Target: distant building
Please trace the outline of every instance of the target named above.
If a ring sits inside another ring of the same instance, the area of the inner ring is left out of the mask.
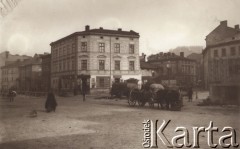
[[[210,98],[214,101],[224,103],[236,103],[236,102],[240,103],[240,45],[240,32],[239,25],[237,25],[233,28],[228,26],[226,21],[221,21],[219,26],[218,26],[211,32],[206,36],[206,47],[203,52],[204,70],[204,78],[205,88],[210,88]]]
[[[22,55],[16,55],[18,54],[14,55],[10,54],[10,53],[9,51],[5,51],[5,52],[0,53],[0,69],[1,67],[13,62],[18,60],[22,60],[31,58],[30,56]],[[2,83],[2,79],[3,81],[2,76],[3,72],[0,72],[0,85],[1,83],[0,88],[1,91]]]
[[[141,76],[139,56],[139,33],[132,31],[123,31],[122,29],[114,30],[103,29],[101,26],[99,29],[92,29],[88,26],[86,26],[84,31],[74,33],[51,43],[51,61],[52,65],[51,80],[51,86],[55,89],[71,90],[76,87],[80,86],[82,77],[87,78],[87,84],[89,88],[93,89],[106,89],[110,87],[112,82],[113,81],[117,82],[131,78],[141,80]]]
[[[156,77],[156,72],[158,67],[155,65],[151,64],[148,62],[146,62],[146,56],[143,52],[142,55],[140,57],[140,65],[142,77],[142,81],[143,83],[146,82],[151,81],[155,78],[153,77]]]
[[[160,52],[160,53],[153,55],[149,56],[147,61],[151,64],[157,65],[158,67],[156,81],[160,82],[167,85],[189,86],[193,86],[196,85],[196,61],[185,57],[183,52],[180,53],[180,56],[174,54],[169,52],[167,53]]]
[[[47,54],[47,53],[45,54],[40,56],[42,60],[41,66],[42,68],[42,74],[41,72],[42,82],[41,82],[43,89],[43,91],[49,91],[49,90],[51,87],[51,54]]]
[[[41,78],[42,70],[42,63],[41,65],[42,60],[39,54],[35,54],[33,58],[26,60],[23,61],[19,67],[19,73],[20,71],[19,80],[19,90],[22,91],[42,91],[44,87],[42,83],[42,76]]]
[[[204,86],[203,87],[204,83],[204,76],[203,71],[204,73],[203,68],[203,55],[201,54],[195,53],[192,53],[186,57],[188,58],[196,61],[196,79],[198,87],[199,87],[203,88]]]
[[[5,90],[6,91],[10,89],[18,90],[19,88],[19,66],[21,63],[21,61],[19,60],[17,61],[16,61],[1,67],[2,76],[1,85],[2,90]]]

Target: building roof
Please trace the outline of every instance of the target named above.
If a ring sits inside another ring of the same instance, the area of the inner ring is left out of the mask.
[[[151,55],[148,57],[148,61],[151,62],[166,61],[176,61],[180,60],[191,61],[195,61],[195,60],[181,56],[173,54],[169,55],[167,54],[169,53],[166,53],[162,55],[159,54]]]
[[[32,59],[28,59],[22,62],[20,66],[34,65],[37,64],[35,65],[40,64],[41,64],[41,59],[39,58],[30,58]]]
[[[19,60],[13,62],[6,64],[6,65],[1,67],[1,69],[7,68],[11,68],[18,67],[20,66],[22,62]]]
[[[187,56],[187,58],[195,60],[198,62],[200,62],[202,59],[202,54],[195,53],[191,53],[191,54]]]
[[[239,25],[235,25],[235,27],[234,28],[230,27],[227,25],[227,21],[225,20],[226,21],[221,21],[219,25],[212,31],[207,35],[205,41],[206,39],[206,46],[209,47],[207,46],[211,46],[221,43],[226,42],[226,39],[230,38],[230,39],[235,37],[233,36],[235,36],[240,33]]]
[[[213,34],[217,34],[218,38],[219,38],[218,40],[220,41],[226,38],[233,36],[238,33],[240,32],[240,31],[234,28],[226,26],[224,30],[219,27],[221,27],[220,25],[217,27],[211,32],[206,36],[206,39],[209,35],[210,36]]]
[[[51,54],[47,53],[40,55],[40,58],[51,58]]]
[[[140,62],[140,68],[143,69],[157,69],[158,68],[157,65],[151,64],[147,62],[141,61]]]
[[[94,35],[111,36],[128,37],[138,38],[140,37],[139,33],[136,32],[132,30],[128,31],[123,31],[122,29],[114,30],[104,29],[101,27],[98,29],[90,29],[89,26],[86,26],[85,29],[85,31],[76,32],[62,38],[51,43],[50,45],[51,45],[58,42],[68,38],[73,37],[77,35],[83,35],[81,36],[90,35]]]

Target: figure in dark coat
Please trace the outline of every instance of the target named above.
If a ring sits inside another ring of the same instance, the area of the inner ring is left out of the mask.
[[[51,91],[50,91],[47,96],[47,99],[45,104],[45,108],[47,112],[55,111],[53,112],[55,112],[57,104],[54,93]]]
[[[83,80],[82,83],[82,89],[81,87],[82,91],[81,89],[83,97],[83,101],[87,100],[86,99],[85,95],[86,97],[87,88],[87,84],[86,80]]]
[[[192,102],[192,99],[193,91],[191,86],[188,91],[188,94],[189,102]]]

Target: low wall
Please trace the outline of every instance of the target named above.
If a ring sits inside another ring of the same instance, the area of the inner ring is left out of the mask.
[[[212,102],[222,104],[227,104],[240,105],[240,86],[236,85],[230,85],[226,86],[222,85],[210,85],[210,98]]]
[[[109,94],[110,96],[110,89],[108,88],[104,89],[100,88],[102,89],[98,88],[100,89],[96,88],[92,89],[94,88],[90,89],[90,94],[93,95],[98,95],[99,94],[100,95],[105,94]]]

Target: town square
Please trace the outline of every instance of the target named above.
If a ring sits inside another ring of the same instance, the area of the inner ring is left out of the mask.
[[[0,148],[7,149],[54,149],[63,149],[67,148],[82,149],[130,149],[153,148],[239,148],[240,138],[240,46],[239,9],[240,1],[236,0],[227,1],[223,0],[202,1],[192,0],[101,0],[30,0],[0,0],[0,7]]]

